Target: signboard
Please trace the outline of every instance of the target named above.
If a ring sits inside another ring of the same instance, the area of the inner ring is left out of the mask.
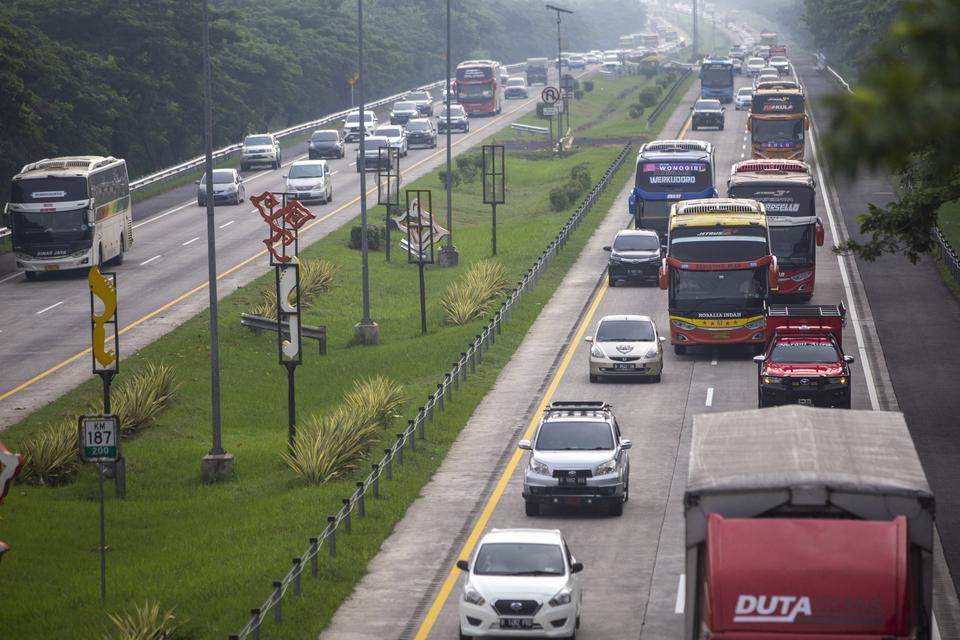
[[[557,102],[560,98],[560,91],[555,87],[551,86],[547,86],[542,90],[541,94],[541,98],[545,104],[553,104]]]
[[[100,463],[105,462],[115,462],[119,456],[119,419],[115,416],[95,415],[97,416],[80,416],[79,421],[79,445],[81,459],[86,462]]]

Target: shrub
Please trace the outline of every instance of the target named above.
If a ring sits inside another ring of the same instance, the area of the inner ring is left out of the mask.
[[[647,86],[640,91],[639,98],[639,104],[646,108],[652,107],[656,105],[658,101],[661,92],[659,88],[655,86]]]
[[[587,166],[583,164],[574,166],[571,170],[571,182],[576,183],[581,190],[588,190],[591,185],[591,178]]]
[[[455,170],[451,174],[451,186],[455,188],[460,185],[462,179],[460,173]],[[439,170],[439,179],[441,184],[445,189],[446,185],[446,168]]]
[[[383,233],[382,228],[376,225],[367,224],[367,231],[368,250],[376,251],[381,249],[381,240]],[[348,244],[349,248],[357,250],[361,249],[362,238],[361,234],[362,228],[359,224],[351,227],[350,240]]]
[[[392,422],[405,402],[401,385],[379,375],[366,380],[357,381],[342,403],[331,416],[309,416],[298,434],[292,453],[281,453],[281,457],[300,479],[312,484],[318,484],[342,477],[357,468],[360,462],[380,438],[381,430]]]
[[[628,110],[629,116],[632,118],[639,118],[643,116],[645,109],[642,105],[638,104],[631,104]]]
[[[103,640],[167,640],[175,638],[177,632],[185,622],[176,621],[172,609],[161,612],[159,602],[151,603],[147,600],[142,608],[134,604],[134,612],[122,614],[114,613],[108,614],[109,618],[116,628],[116,635],[105,635]]]
[[[71,417],[49,426],[25,441],[20,447],[24,458],[24,468],[18,479],[23,482],[36,485],[56,486],[68,483],[78,471],[81,463],[78,448],[78,418]]]
[[[481,154],[467,154],[458,157],[456,160],[457,166],[463,182],[470,183],[474,182],[479,174],[482,170],[483,159]]]
[[[555,211],[561,211],[569,206],[570,200],[564,187],[555,187],[549,191],[549,198],[551,209]]]
[[[549,197],[551,208],[555,211],[560,211],[568,207],[573,203],[577,201],[581,195],[590,189],[591,185],[590,175],[585,165],[577,165],[571,169],[569,180],[563,186],[556,187],[549,192]]]
[[[652,65],[643,65],[640,70],[640,73],[645,77],[649,79],[656,75],[657,69]]]
[[[121,435],[130,435],[147,426],[163,411],[175,392],[175,371],[173,367],[162,363],[158,364],[151,363],[118,384],[112,398],[112,411],[119,419]]]
[[[464,275],[462,279],[450,285],[441,296],[440,302],[450,324],[461,325],[483,316],[490,307],[506,290],[508,281],[504,267],[501,263],[491,260],[483,260],[473,264]]]
[[[594,81],[590,80],[585,80],[583,83],[583,87],[585,92],[592,92],[594,89]]]

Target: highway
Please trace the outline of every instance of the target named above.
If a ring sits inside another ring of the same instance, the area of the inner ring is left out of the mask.
[[[85,270],[51,275],[29,282],[18,272],[0,274],[0,388],[0,430],[84,381],[90,375],[89,344],[89,297]],[[207,307],[207,244],[205,208],[197,206],[195,185],[172,190],[134,205],[134,244],[126,253],[124,265],[107,269],[117,273],[119,296],[118,312],[121,328],[120,354],[131,354]],[[270,269],[262,241],[267,236],[267,225],[247,201],[238,206],[222,205],[215,209],[218,294],[222,297]],[[301,246],[308,245],[359,216],[359,177],[355,163],[356,143],[350,143],[344,159],[328,161],[333,172],[333,203],[308,205],[317,218],[301,231]],[[453,154],[460,154],[531,110],[539,99],[539,85],[531,90],[530,99],[504,101],[500,116],[472,119],[469,133],[452,133]],[[247,198],[267,190],[283,191],[283,175],[291,162],[306,158],[306,142],[284,150],[282,169],[244,172]],[[442,134],[437,149],[412,149],[400,163],[405,184],[445,163],[446,136]],[[368,212],[382,224],[383,208],[376,206],[376,173],[367,172]],[[377,113],[381,123],[390,121],[387,113]]]
[[[632,178],[593,238],[451,450],[445,462],[371,564],[369,572],[320,637],[328,640],[393,637],[440,640],[457,637],[461,575],[453,565],[457,559],[468,559],[480,535],[492,528],[527,527],[560,528],[578,560],[584,563],[583,625],[577,636],[582,640],[629,638],[660,640],[681,637],[683,615],[683,497],[693,416],[700,413],[756,408],[756,367],[747,348],[693,350],[681,357],[667,349],[662,383],[622,382],[591,384],[588,378],[588,347],[582,339],[603,315],[632,313],[652,316],[663,334],[668,332],[666,292],[650,286],[606,286],[604,245],[609,244],[617,229],[627,227],[626,200]],[[541,517],[526,517],[521,496],[522,472],[527,457],[516,449],[517,440],[530,437],[543,407],[552,400],[602,400],[612,404],[625,438],[632,439],[630,497],[622,517],[562,509],[547,510]],[[853,368],[853,409],[882,409],[894,402],[879,346],[865,333],[860,313],[862,298],[846,258],[840,259],[830,251],[842,220],[820,191],[817,206],[828,232],[825,247],[819,248],[815,302],[831,305],[841,301],[853,310],[844,337],[845,350],[858,358]],[[685,122],[699,86],[695,83],[665,128],[663,138],[677,134],[715,144],[718,188],[722,196],[731,164],[750,156],[745,126],[748,112],[727,107],[725,130],[689,131]],[[955,613],[958,606],[953,592],[938,587],[937,606]],[[937,558],[940,577],[946,573],[941,558]],[[747,78],[737,77],[737,87],[749,84]],[[826,184],[824,175],[817,173],[818,185]],[[809,145],[806,161],[814,162]]]

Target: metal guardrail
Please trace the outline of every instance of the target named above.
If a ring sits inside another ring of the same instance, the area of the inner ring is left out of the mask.
[[[550,131],[548,128],[522,124],[518,123],[513,123],[510,127],[516,130],[529,133],[545,135],[549,135]]]
[[[847,81],[835,70],[827,64],[826,56],[822,53],[818,53],[814,56],[817,62],[817,68],[822,71],[826,71],[842,86],[850,93],[852,94],[853,90]]]
[[[275,332],[279,329],[277,319],[260,316],[254,314],[240,313],[240,324],[245,327],[252,329],[255,335],[259,335],[263,331],[270,331]],[[300,326],[302,338],[314,339],[319,342],[319,355],[326,355],[327,349],[326,326],[304,325]],[[284,336],[289,338],[290,332],[289,325],[289,321],[283,321],[280,325],[280,330]]]
[[[2,227],[4,228],[0,228],[0,239],[2,239],[8,236],[12,233],[10,229],[6,227]]]
[[[946,268],[950,273],[957,284],[960,284],[960,258],[945,236],[940,228],[935,226],[933,232],[937,253]]]
[[[205,156],[199,156],[185,162],[138,179],[130,182],[130,190],[134,192],[140,189],[156,184],[202,167],[205,162]],[[293,126],[274,133],[279,139],[314,128],[330,124],[344,118],[357,108],[352,108],[330,114],[322,118]],[[213,152],[213,157],[215,161],[226,157],[240,150],[242,143],[234,143]],[[367,104],[365,108],[372,109],[378,109],[401,99],[407,92],[387,97]],[[417,88],[416,90],[431,90],[445,85],[445,80],[440,80]],[[522,66],[526,63],[517,63],[509,65],[504,65],[505,69],[517,68]]]
[[[290,589],[298,596],[302,593],[302,575],[308,566],[311,576],[318,577],[321,548],[326,545],[330,558],[337,555],[337,533],[341,526],[346,534],[352,531],[352,516],[365,517],[367,495],[380,499],[380,480],[391,481],[395,467],[402,466],[406,448],[415,453],[417,442],[426,438],[426,424],[434,422],[436,415],[443,412],[445,403],[453,402],[453,396],[483,362],[484,357],[512,318],[513,311],[521,302],[525,294],[538,284],[542,273],[565,246],[570,237],[609,185],[611,179],[630,154],[632,143],[628,143],[595,186],[586,196],[549,245],[503,302],[480,333],[452,363],[450,370],[445,372],[434,393],[429,394],[424,405],[419,407],[416,415],[396,437],[395,442],[387,448],[379,462],[372,464],[372,471],[362,480],[356,482],[356,488],[350,496],[342,499],[343,506],[333,515],[326,516],[327,524],[317,536],[309,538],[309,546],[300,556],[292,558],[291,567],[281,581],[273,581],[271,593],[259,607],[250,610],[250,619],[238,634],[229,636],[230,640],[260,639],[261,626],[271,609],[275,625],[282,622],[282,601]]]
[[[692,67],[687,67],[672,86],[667,94],[656,107],[647,120],[646,128],[649,129],[653,123],[670,103],[681,86],[692,73]]]

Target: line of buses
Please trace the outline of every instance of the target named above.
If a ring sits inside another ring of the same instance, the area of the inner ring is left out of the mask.
[[[784,81],[759,87],[754,96],[750,124],[753,137],[753,159],[734,163],[727,184],[727,198],[719,198],[715,178],[714,148],[710,142],[694,140],[659,140],[644,144],[638,153],[634,186],[628,202],[635,227],[654,230],[660,235],[664,250],[659,276],[660,287],[667,290],[671,337],[676,354],[684,354],[689,346],[747,343],[760,353],[765,343],[765,310],[772,295],[807,302],[815,292],[816,248],[824,244],[824,228],[816,212],[816,185],[809,166],[803,162],[805,120],[803,90],[793,81]],[[791,147],[780,143],[783,135],[789,136]]]

